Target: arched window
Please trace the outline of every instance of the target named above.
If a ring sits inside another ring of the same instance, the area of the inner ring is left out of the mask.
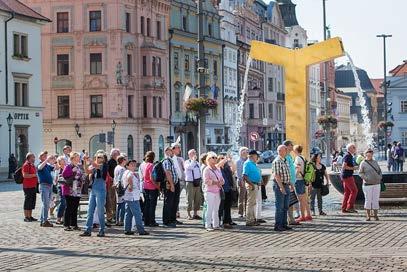
[[[63,154],[63,148],[64,146],[68,146],[72,147],[72,142],[70,140],[62,139],[58,141],[56,145],[56,153],[59,154]]]
[[[144,151],[143,155],[147,153],[145,152],[152,151],[152,139],[150,135],[146,135],[144,136],[143,145],[143,151]]]
[[[91,137],[89,143],[89,154],[92,158],[96,152],[96,151],[101,150],[106,150],[106,143],[103,143],[99,141],[99,134],[98,134]]]
[[[160,134],[158,143],[159,149],[159,160],[162,160],[164,157],[164,137],[161,135]]]
[[[129,160],[132,160],[134,155],[133,153],[134,151],[134,146],[133,139],[132,135],[129,135],[127,139],[127,155]]]

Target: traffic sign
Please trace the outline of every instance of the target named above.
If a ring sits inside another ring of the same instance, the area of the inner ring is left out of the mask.
[[[256,132],[251,132],[250,135],[250,141],[255,142],[259,140],[260,139],[260,135]]]

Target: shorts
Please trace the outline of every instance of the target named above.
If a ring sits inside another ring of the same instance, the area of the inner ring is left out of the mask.
[[[303,180],[296,180],[294,187],[295,187],[295,191],[297,195],[301,195],[305,194],[305,181]]]
[[[24,210],[33,210],[35,209],[36,199],[37,189],[35,188],[25,188],[23,189],[25,198],[24,203]]]

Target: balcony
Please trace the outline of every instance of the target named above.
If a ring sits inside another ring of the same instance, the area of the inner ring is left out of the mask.
[[[165,82],[163,78],[162,77],[152,76],[146,76],[141,78],[141,87],[144,89],[164,89],[165,87]]]

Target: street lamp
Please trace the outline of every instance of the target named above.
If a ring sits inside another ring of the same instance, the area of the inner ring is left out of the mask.
[[[387,80],[386,53],[386,39],[392,37],[392,35],[382,34],[380,35],[376,35],[376,37],[384,39],[383,40],[383,45],[384,65],[384,77],[383,82],[384,100],[384,122],[387,122]],[[388,141],[387,131],[385,131],[384,140],[385,138],[384,144],[385,148],[384,149],[386,148]],[[385,150],[385,160],[387,160],[387,153]]]
[[[75,130],[78,137],[81,138],[82,134],[81,136],[81,133],[79,133],[80,126],[78,125],[80,124],[75,124]]]
[[[112,144],[113,148],[115,147],[115,143],[114,145],[115,139],[115,132],[116,124],[115,120],[113,120],[111,125],[113,137]]]
[[[11,161],[11,130],[13,122],[13,116],[12,118],[11,114],[10,112],[7,118],[6,118],[9,130],[8,129],[9,133],[9,164],[8,179],[11,179],[12,177],[10,161]]]

